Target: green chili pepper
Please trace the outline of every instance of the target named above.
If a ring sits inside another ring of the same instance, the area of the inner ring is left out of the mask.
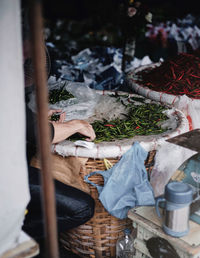
[[[71,98],[74,98],[74,96],[66,90],[60,89],[53,89],[55,90],[51,90],[49,93],[49,103],[54,104],[62,100],[67,100]]]

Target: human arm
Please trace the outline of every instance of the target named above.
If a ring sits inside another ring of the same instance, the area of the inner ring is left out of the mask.
[[[87,137],[86,140],[90,141],[94,140],[96,136],[94,131],[91,125],[87,122],[83,120],[70,120],[72,121],[62,122],[58,121],[58,122],[51,121],[49,122],[50,130],[50,139],[53,144],[58,143],[66,139],[72,135],[76,133],[79,133]],[[37,143],[36,124],[36,117],[28,107],[28,105],[26,105],[27,109],[26,108],[27,129],[27,151],[29,154],[29,159],[35,154],[36,150]],[[55,111],[58,112],[58,110]],[[49,112],[48,115],[50,114]]]
[[[64,122],[64,121],[66,117],[66,112],[62,112],[62,109],[56,109],[54,110],[49,110],[48,112],[48,116],[50,119],[52,115],[55,114],[60,113],[59,118],[60,119],[56,122]]]
[[[95,133],[91,125],[87,122],[83,120],[71,120],[66,122],[60,123],[56,122],[52,122],[52,124],[54,128],[54,134],[52,142],[54,144],[62,141],[74,134],[77,133],[79,133],[87,137],[86,140],[89,141],[93,141],[96,137]]]

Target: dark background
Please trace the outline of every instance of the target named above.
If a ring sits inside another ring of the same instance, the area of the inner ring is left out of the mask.
[[[121,7],[130,0],[55,0],[42,0],[43,7],[44,27],[48,28],[50,33],[46,39],[46,41],[54,44],[55,48],[48,47],[53,68],[54,60],[63,60],[71,62],[71,56],[75,55],[83,49],[99,46],[112,46],[123,49],[124,34],[123,29],[128,27],[122,25],[123,21],[121,14]],[[152,13],[153,17],[152,23],[155,25],[166,21],[176,22],[177,18],[184,19],[186,15],[191,14],[197,17],[197,24],[200,28],[200,15],[199,0],[192,0],[188,1],[184,0],[134,0],[136,1],[140,1],[147,10]],[[136,46],[135,57],[140,59],[147,55],[148,55],[153,62],[157,62],[162,58],[166,59],[177,54],[177,44],[173,39],[168,42],[168,46],[164,48],[161,44],[161,41],[151,42],[145,38],[144,28],[141,24],[141,22],[137,20],[128,26],[132,31],[132,24],[141,31],[140,35],[136,37]],[[25,0],[22,0],[22,6],[26,6],[29,1]],[[104,34],[107,38],[107,41],[103,40]],[[61,25],[57,26],[60,19]],[[57,70],[57,63],[56,65],[54,70]],[[101,56],[105,56],[103,52]]]
[[[105,19],[110,19],[115,16],[118,9],[119,5],[125,1],[121,0],[56,0],[58,1],[52,0],[43,0],[44,14],[46,18],[52,19],[63,18],[74,19],[79,20],[84,19],[90,16],[101,15],[102,21]],[[170,0],[166,1],[160,0],[141,0],[142,3],[146,4],[151,11],[155,14],[162,16],[164,18],[182,17],[186,14],[191,13],[195,15],[200,15],[199,4],[199,0],[192,0],[188,1],[184,0],[183,1],[179,0]]]

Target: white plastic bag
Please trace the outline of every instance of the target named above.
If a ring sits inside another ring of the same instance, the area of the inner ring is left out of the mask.
[[[200,118],[199,114],[200,110],[200,100],[194,99],[196,100],[194,100],[190,98],[185,95],[179,97],[179,101],[177,101],[174,105],[177,109],[181,110],[186,116],[188,120],[189,124],[189,130],[191,130],[195,129],[200,128]]]
[[[71,82],[63,80],[56,81],[51,78],[48,83],[48,89],[49,91],[57,89],[62,89],[66,90],[71,93],[74,97],[67,100],[63,100],[58,102],[54,104],[49,104],[49,109],[61,109],[66,112],[66,119],[64,120],[68,121],[74,119],[82,119],[84,120],[90,117],[94,114],[94,109],[99,99],[100,95],[96,93],[96,91],[88,87],[85,83],[75,82]],[[35,95],[33,92],[31,96],[30,95],[29,108],[34,112],[36,112],[36,104]]]
[[[171,143],[165,142],[163,142],[163,143],[158,149],[155,157],[154,166],[152,170],[151,175],[150,182],[153,188],[155,197],[156,197],[164,193],[164,188],[167,183],[176,170],[183,164],[183,162],[189,158],[197,152],[188,149]]]

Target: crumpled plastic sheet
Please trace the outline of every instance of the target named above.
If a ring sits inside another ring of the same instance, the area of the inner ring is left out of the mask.
[[[86,48],[79,52],[78,54],[71,57],[71,62],[64,60],[57,60],[54,64],[55,75],[57,79],[66,80],[73,82],[83,82],[87,84],[90,88],[97,90],[112,90],[116,91],[122,89],[129,88],[126,85],[125,74],[121,71],[122,59],[122,49],[113,47],[95,47],[92,49]],[[148,56],[146,56],[141,59],[135,58],[126,66],[126,72],[141,65],[151,64],[152,62]],[[47,43],[50,48],[55,47],[51,43]]]

